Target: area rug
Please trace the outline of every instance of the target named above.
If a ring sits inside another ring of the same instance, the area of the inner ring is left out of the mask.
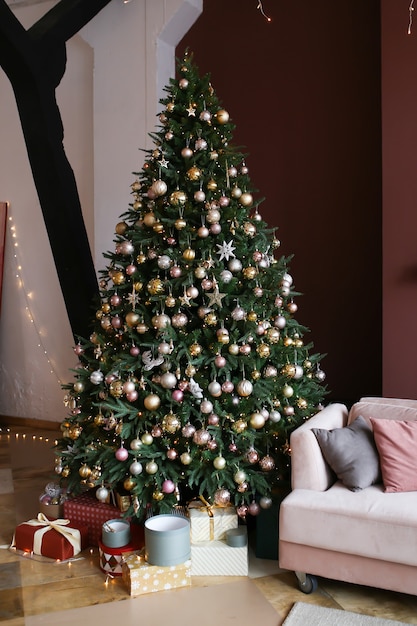
[[[282,626],[379,626],[404,626],[404,622],[395,621],[351,612],[342,610],[318,606],[301,602],[296,602],[284,622]]]

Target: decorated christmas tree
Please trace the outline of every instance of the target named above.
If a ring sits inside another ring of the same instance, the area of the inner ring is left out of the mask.
[[[261,216],[244,157],[231,143],[234,126],[213,90],[208,74],[201,78],[191,56],[186,54],[160,101],[163,106],[156,132],[150,135],[154,143],[132,185],[132,202],[115,227],[114,251],[104,254],[109,264],[100,274],[101,301],[90,338],[80,339],[74,350],[80,359],[72,383],[65,385],[68,415],[61,425],[62,437],[58,442],[56,471],[72,493],[95,487],[98,500],[105,500],[110,490],[122,490],[131,496],[129,514],[141,519],[149,506],[155,512],[169,512],[190,493],[218,505],[234,504],[240,516],[254,515],[271,504],[271,490],[288,479],[289,433],[318,410],[326,392],[319,354],[311,354],[312,344],[304,341],[307,330],[295,320],[297,296],[286,258],[277,255],[280,242]]]

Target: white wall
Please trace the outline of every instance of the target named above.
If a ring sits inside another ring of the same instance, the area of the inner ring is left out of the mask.
[[[64,141],[65,149],[75,173],[86,225],[97,269],[104,267],[103,251],[111,250],[115,224],[130,202],[130,185],[133,180],[132,172],[141,168],[144,159],[141,149],[150,147],[148,135],[156,126],[162,88],[174,74],[176,45],[202,11],[202,0],[134,0],[125,4],[120,0],[112,0],[67,46],[68,57],[67,70],[56,93],[65,129]],[[6,244],[2,307],[0,323],[0,415],[52,421],[59,421],[66,415],[60,382],[73,381],[70,369],[76,365],[72,336],[27,156],[13,93],[6,75],[0,69],[0,201],[10,202]],[[27,28],[56,3],[43,3],[15,10],[15,15]]]

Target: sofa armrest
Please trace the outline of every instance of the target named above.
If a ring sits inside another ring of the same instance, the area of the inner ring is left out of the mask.
[[[291,459],[291,481],[292,489],[308,489],[318,491],[326,491],[335,481],[334,475],[323,457],[315,435],[311,432],[311,428],[322,428],[330,430],[343,427],[347,424],[348,410],[344,404],[335,403],[329,405],[292,432],[290,437]]]

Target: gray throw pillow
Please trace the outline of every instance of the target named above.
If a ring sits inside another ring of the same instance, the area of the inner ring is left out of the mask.
[[[331,430],[316,428],[311,429],[317,439],[324,457],[329,466],[346,487],[353,491],[358,491],[381,481],[379,458],[372,430],[362,415],[357,417],[349,426]]]

